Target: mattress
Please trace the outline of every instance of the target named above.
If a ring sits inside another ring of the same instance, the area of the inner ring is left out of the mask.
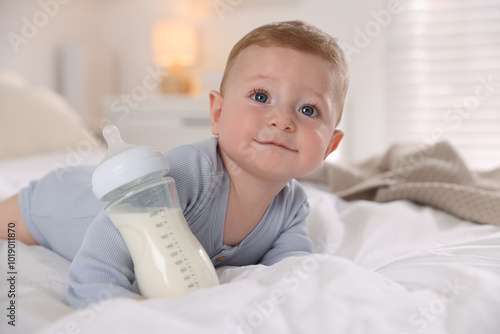
[[[72,309],[66,301],[67,275],[71,263],[53,252],[40,246],[27,246],[20,242],[0,241],[1,271],[4,277],[0,282],[1,333],[246,333],[500,333],[500,226],[473,223],[430,207],[403,200],[380,203],[363,200],[344,201],[318,183],[302,182],[308,194],[312,210],[307,222],[310,237],[315,245],[315,253],[308,256],[288,258],[272,266],[254,265],[243,267],[224,267],[217,270],[220,282],[218,287],[200,290],[178,300],[158,298],[141,301],[122,299],[105,300],[81,310]],[[0,160],[0,199],[4,199],[49,171],[66,166],[99,163],[104,151],[97,150],[86,156],[71,156],[69,151]]]

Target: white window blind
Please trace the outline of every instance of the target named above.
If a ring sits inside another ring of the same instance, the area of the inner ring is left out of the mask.
[[[389,28],[388,41],[387,66],[388,72],[387,81],[388,87],[389,129],[391,141],[416,140],[430,143],[445,139],[456,146],[471,168],[486,169],[500,166],[500,0],[402,0],[402,11],[395,15]]]

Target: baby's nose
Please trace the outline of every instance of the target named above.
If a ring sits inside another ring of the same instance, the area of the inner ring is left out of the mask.
[[[270,115],[267,121],[267,123],[268,127],[283,131],[291,132],[295,131],[295,124],[293,120],[291,115],[289,113],[282,111],[276,111],[271,114]]]

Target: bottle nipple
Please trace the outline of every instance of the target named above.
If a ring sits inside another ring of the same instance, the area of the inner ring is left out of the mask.
[[[118,154],[130,149],[137,147],[137,146],[123,141],[118,128],[112,124],[106,126],[102,131],[104,139],[106,140],[108,146],[108,150],[106,156],[105,154],[104,161]]]
[[[140,178],[154,172],[162,171],[164,175],[169,171],[169,166],[168,161],[165,156],[152,147],[134,145],[123,141],[120,135],[118,128],[114,125],[108,125],[103,130],[103,136],[107,143],[108,147],[107,153],[100,164],[96,168],[92,177],[92,185],[93,191],[98,199],[109,200],[106,196],[114,190],[132,181]]]

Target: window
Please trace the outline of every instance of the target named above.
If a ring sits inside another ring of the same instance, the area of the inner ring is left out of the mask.
[[[395,141],[412,140],[431,142],[448,139],[459,151],[472,169],[487,169],[500,166],[500,0],[402,0],[402,11],[393,17],[393,21],[389,28],[387,60],[388,78],[387,82],[390,138]]]

